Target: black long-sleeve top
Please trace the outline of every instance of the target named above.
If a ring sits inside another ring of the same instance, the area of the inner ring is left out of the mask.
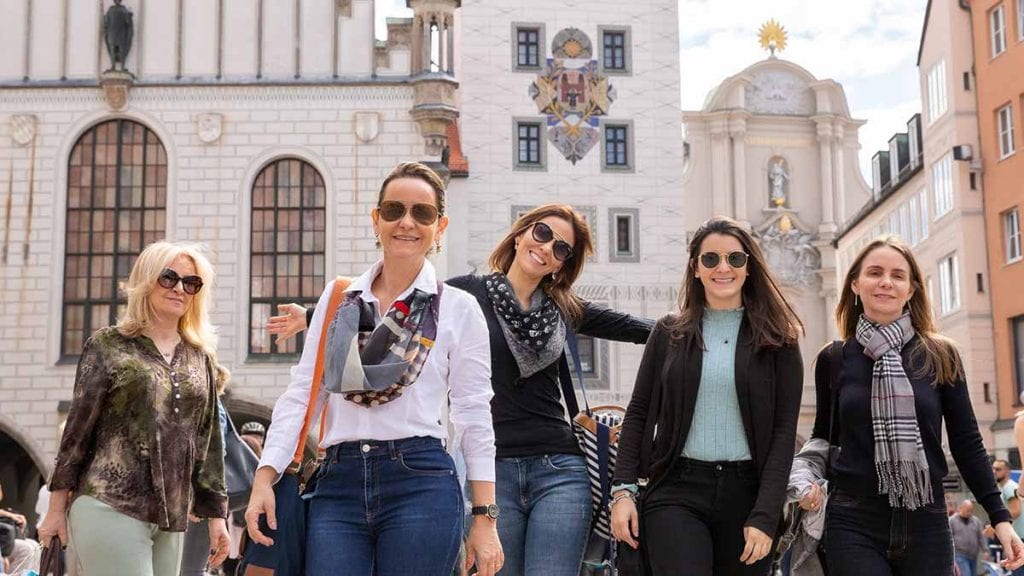
[[[446,283],[466,291],[476,297],[487,321],[491,346],[492,384],[494,395],[491,405],[497,453],[498,458],[526,457],[547,454],[581,454],[561,402],[558,360],[530,377],[522,378],[515,360],[509,348],[487,292],[483,276],[465,275],[446,280]],[[585,302],[582,320],[576,328],[576,333],[599,338],[644,344],[654,324],[653,320],[634,317],[591,302]]]
[[[1010,520],[1010,515],[1001,500],[970,400],[966,382],[960,378],[954,384],[936,384],[932,375],[920,373],[924,355],[913,352],[920,342],[916,335],[902,350],[903,366],[914,390],[916,415],[929,469],[934,502],[942,502],[944,498],[942,480],[948,469],[942,446],[942,423],[945,419],[950,452],[970,490],[989,515],[992,524]],[[838,373],[837,420],[832,441],[841,448],[830,475],[835,487],[855,494],[870,496],[878,494],[878,480],[874,462],[874,441],[871,417],[871,392],[874,361],[863,353],[864,348],[855,339],[844,343],[841,355],[841,366]],[[827,347],[818,355],[815,372],[817,409],[812,437],[828,439],[831,407],[829,384],[830,362]],[[957,354],[952,347],[948,353]]]

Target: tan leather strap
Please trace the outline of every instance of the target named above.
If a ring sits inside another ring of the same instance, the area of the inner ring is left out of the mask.
[[[322,382],[324,369],[324,356],[329,324],[331,320],[335,315],[344,295],[345,291],[352,282],[347,278],[339,277],[334,280],[334,285],[321,331],[311,387],[303,424],[292,461],[292,467],[301,467],[304,446]],[[323,439],[325,430],[326,402],[321,415],[318,449]]]

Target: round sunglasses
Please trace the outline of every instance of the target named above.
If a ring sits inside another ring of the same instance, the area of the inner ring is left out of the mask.
[[[383,220],[387,222],[394,222],[403,218],[407,212],[411,212],[413,218],[417,223],[427,226],[434,224],[437,220],[439,216],[439,211],[435,205],[424,203],[416,203],[409,206],[399,201],[382,201],[378,206],[378,213]]]
[[[723,256],[730,267],[736,269],[746,267],[748,260],[748,254],[741,251],[734,251],[726,253],[720,253],[708,251],[701,254],[699,258],[702,265],[706,268],[712,269],[718,267],[721,261]]]
[[[180,281],[183,290],[186,294],[193,295],[197,294],[203,286],[202,278],[196,275],[181,276],[172,269],[168,268],[163,270],[157,279],[158,284],[162,287],[169,290],[174,289]]]
[[[561,239],[555,239],[555,233],[546,223],[540,221],[533,223],[532,230],[532,238],[537,242],[541,244],[545,244],[554,240],[552,251],[553,256],[560,262],[564,262],[572,257],[572,248],[569,243]]]

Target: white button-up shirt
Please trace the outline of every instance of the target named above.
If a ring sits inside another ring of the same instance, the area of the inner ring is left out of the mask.
[[[342,442],[364,440],[395,440],[417,435],[447,439],[447,427],[443,424],[445,404],[450,399],[449,415],[455,435],[453,445],[460,447],[466,463],[468,480],[494,481],[495,448],[490,403],[492,397],[490,347],[487,324],[475,298],[462,290],[446,285],[441,294],[437,337],[417,380],[396,400],[374,407],[364,407],[345,400],[344,396],[321,389],[313,415],[318,415],[325,402],[327,406],[325,431],[321,446],[325,448]],[[292,461],[308,403],[320,337],[333,285],[333,280],[320,297],[307,333],[301,359],[292,369],[290,384],[275,405],[260,464],[272,466],[280,475]],[[346,291],[362,291],[362,299],[379,309],[380,303],[371,288],[373,280],[380,272],[383,263],[379,262],[354,280]],[[402,301],[415,289],[437,294],[436,273],[432,264],[426,260],[415,281],[395,299]],[[311,431],[319,428],[311,423]]]

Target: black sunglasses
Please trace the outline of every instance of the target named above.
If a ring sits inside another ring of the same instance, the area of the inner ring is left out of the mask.
[[[572,257],[572,246],[567,242],[560,239],[555,239],[555,235],[550,226],[543,222],[539,221],[534,223],[532,230],[532,237],[537,243],[545,244],[554,240],[552,251],[553,256],[560,262],[564,262]]]
[[[407,207],[404,203],[396,201],[383,201],[378,206],[378,212],[381,218],[387,222],[393,222],[399,220],[404,217],[407,211],[411,211],[412,217],[417,223],[427,226],[434,224],[438,220],[439,212],[436,206],[425,203],[417,203]]]
[[[198,275],[181,276],[172,269],[168,268],[162,271],[157,280],[158,284],[162,287],[169,290],[174,289],[180,281],[181,282],[183,291],[187,294],[194,295],[198,293],[203,286],[203,281]]]
[[[748,254],[741,251],[734,251],[727,253],[710,252],[705,252],[700,255],[700,261],[703,266],[710,269],[716,268],[720,264],[722,256],[725,256],[726,261],[730,267],[736,269],[745,267],[748,261]]]

